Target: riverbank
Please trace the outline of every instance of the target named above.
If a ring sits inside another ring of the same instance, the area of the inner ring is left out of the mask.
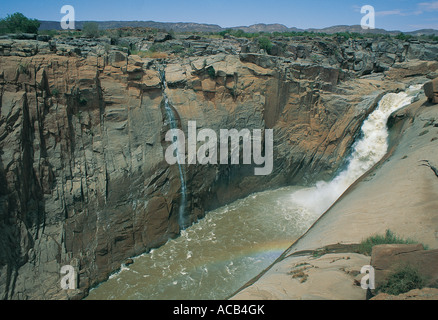
[[[299,239],[266,271],[233,296],[233,299],[366,299],[366,292],[358,284],[357,277],[362,266],[370,263],[370,257],[351,252],[321,254],[314,254],[321,248],[335,244],[355,244],[374,234],[383,234],[387,228],[404,238],[409,238],[427,245],[431,249],[438,249],[438,214],[436,210],[438,203],[438,178],[430,167],[423,165],[425,160],[436,166],[438,159],[436,152],[438,145],[438,107],[427,102],[423,94],[420,100],[396,112],[392,118],[391,146],[388,153],[381,161],[349,188],[339,200]]]

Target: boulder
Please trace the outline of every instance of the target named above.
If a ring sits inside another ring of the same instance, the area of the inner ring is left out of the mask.
[[[172,35],[168,33],[160,32],[155,35],[154,42],[157,43],[166,42],[164,41],[172,40]]]
[[[436,104],[437,102],[438,104],[438,78],[435,78],[435,79],[426,83],[425,82],[424,89],[425,95],[427,96],[429,101]]]
[[[213,80],[208,78],[208,79],[203,80],[201,86],[202,84],[202,91],[207,92],[216,92],[216,82]]]
[[[119,68],[126,65],[127,57],[127,56],[124,52],[118,51],[111,51],[109,54],[109,64],[114,67]]]

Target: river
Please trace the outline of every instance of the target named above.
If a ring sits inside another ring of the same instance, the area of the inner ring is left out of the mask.
[[[274,260],[309,228],[342,194],[351,184],[379,161],[385,154],[388,148],[386,123],[391,113],[410,103],[415,95],[422,89],[419,85],[397,94],[391,93],[384,96],[376,109],[363,124],[360,138],[354,145],[347,167],[330,182],[321,181],[310,187],[291,186],[257,193],[208,213],[204,219],[182,231],[181,236],[150,252],[134,258],[134,263],[129,266],[122,266],[121,271],[113,275],[91,291],[87,299],[107,300],[112,299],[123,300],[146,299],[155,300],[183,300],[196,299],[201,300],[224,299],[271,264]]]

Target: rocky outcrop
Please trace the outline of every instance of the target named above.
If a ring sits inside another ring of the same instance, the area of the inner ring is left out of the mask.
[[[206,211],[255,191],[296,182],[303,183],[331,177],[342,164],[352,145],[363,120],[375,107],[384,92],[406,87],[404,83],[374,79],[357,79],[350,70],[279,57],[249,53],[218,53],[204,56],[211,44],[198,46],[200,56],[179,57],[171,56],[165,61],[139,57],[98,42],[81,46],[70,42],[6,39],[0,41],[0,150],[0,292],[3,299],[40,299],[77,298],[84,296],[89,288],[104,280],[127,259],[161,245],[181,232],[177,216],[181,198],[181,184],[177,167],[168,165],[163,156],[168,144],[163,137],[169,128],[163,104],[162,86],[156,66],[164,67],[168,86],[167,93],[177,118],[178,127],[187,132],[187,121],[196,121],[199,128],[222,129],[255,129],[266,128],[274,130],[274,172],[268,176],[253,176],[253,166],[237,165],[214,165],[186,166],[185,171],[188,193],[185,213],[188,221],[193,222],[204,216]],[[78,292],[62,291],[59,284],[62,265],[72,265],[78,272]]]
[[[435,104],[438,103],[438,78],[437,78],[432,81],[427,82],[424,86],[424,91],[430,102],[435,103]]]
[[[372,248],[371,263],[375,270],[375,284],[377,288],[386,282],[389,276],[393,273],[406,266],[418,271],[418,274],[425,279],[424,287],[435,287],[438,283],[438,273],[435,267],[438,261],[438,250],[424,250],[423,245],[419,244],[406,245],[400,244],[388,244],[384,245],[377,245]]]
[[[370,299],[371,300],[438,300],[438,289],[434,288],[425,288],[421,289],[415,289],[403,294],[397,295],[392,295],[384,293],[381,293]]]
[[[369,263],[369,257],[355,253],[329,253],[320,256],[303,253],[291,256],[280,262],[275,267],[275,273],[267,277],[260,279],[247,288],[230,299],[233,300],[326,300],[330,299],[341,300],[365,300],[366,296],[366,290],[362,289],[360,285],[360,271],[363,266]],[[354,282],[359,278],[359,285]]]
[[[101,55],[111,50],[111,45],[118,49],[126,52],[154,50],[187,57],[216,55],[221,53],[232,54],[250,53],[255,54],[266,53],[265,49],[261,48],[258,39],[238,38],[228,35],[223,38],[213,38],[196,35],[185,36],[181,35],[176,36],[163,32],[152,32],[148,29],[136,28],[129,28],[129,30],[119,29],[112,38],[106,37],[97,38],[65,37],[51,38],[47,36],[25,35],[9,35],[0,37],[0,55],[16,55],[29,56],[30,52],[19,48],[25,43],[27,47],[34,47],[33,52],[39,52],[37,48],[41,48],[43,52],[48,49],[59,55],[77,55],[85,58],[89,55]],[[361,39],[347,39],[341,36],[328,38],[317,36],[311,37],[305,36],[285,37],[279,36],[271,39],[272,47],[269,51],[269,55],[285,58],[295,62],[303,62],[321,65],[322,64],[350,71],[358,76],[387,71],[399,63],[408,62],[412,60],[437,61],[438,57],[438,50],[436,42],[416,39],[415,38],[404,41],[393,37],[385,36]],[[130,37],[119,37],[126,32],[130,32]]]

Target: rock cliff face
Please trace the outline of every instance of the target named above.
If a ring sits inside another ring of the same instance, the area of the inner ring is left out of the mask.
[[[179,234],[178,214],[181,186],[178,167],[168,165],[163,156],[168,144],[164,137],[169,127],[163,104],[163,88],[157,68],[164,67],[168,86],[167,93],[177,118],[178,126],[186,133],[188,121],[196,121],[198,128],[223,129],[274,129],[274,172],[267,176],[254,176],[252,167],[247,165],[186,165],[185,171],[188,194],[185,216],[191,223],[204,216],[206,211],[255,191],[292,183],[309,183],[318,179],[328,179],[342,166],[363,120],[374,109],[383,92],[404,88],[403,77],[431,74],[438,69],[437,62],[409,62],[404,72],[382,82],[383,74],[367,78],[358,78],[364,69],[333,66],[250,52],[238,45],[235,52],[205,54],[182,57],[169,56],[166,60],[143,59],[114,49],[106,50],[98,42],[94,49],[34,40],[0,40],[0,294],[3,299],[51,299],[83,297],[91,287],[104,280],[128,258],[163,244]],[[78,291],[62,291],[60,285],[60,270],[63,265],[73,265],[78,272]]]

